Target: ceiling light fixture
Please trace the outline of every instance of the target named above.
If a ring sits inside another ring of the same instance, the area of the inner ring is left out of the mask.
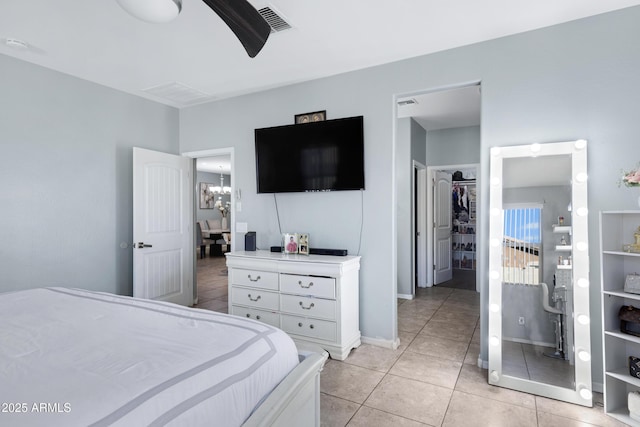
[[[146,22],[153,23],[166,23],[176,18],[181,10],[182,4],[182,0],[117,0],[118,4],[126,11],[135,17]]]

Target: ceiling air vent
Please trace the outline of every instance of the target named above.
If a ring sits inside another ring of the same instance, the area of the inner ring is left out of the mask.
[[[397,102],[398,106],[403,106],[414,105],[418,103],[417,100],[412,98],[412,99],[401,100]]]
[[[271,33],[280,32],[291,28],[291,25],[285,21],[285,19],[278,14],[275,10],[270,7],[265,7],[258,10],[260,14],[267,22],[271,27]]]
[[[159,85],[142,90],[149,94],[172,101],[182,106],[189,105],[207,100],[213,99],[210,95],[188,86],[179,82],[171,82]]]

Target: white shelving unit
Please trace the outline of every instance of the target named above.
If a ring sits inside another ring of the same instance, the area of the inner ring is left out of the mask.
[[[452,248],[453,268],[458,269],[475,270],[476,266],[476,246],[475,233],[476,229],[475,224],[466,223],[456,226],[458,231],[452,233]]]
[[[627,404],[627,394],[632,391],[640,391],[640,380],[629,375],[628,356],[640,356],[640,338],[620,332],[618,313],[621,306],[626,305],[640,306],[640,295],[627,293],[623,289],[626,275],[640,271],[640,253],[627,252],[623,251],[623,245],[634,243],[634,233],[640,225],[640,211],[608,211],[600,213],[601,284],[602,296],[604,389],[604,407],[605,413],[629,425],[640,426],[639,422],[630,417]]]

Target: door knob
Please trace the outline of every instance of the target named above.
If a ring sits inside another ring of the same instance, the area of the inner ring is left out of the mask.
[[[144,242],[138,242],[136,247],[139,248],[144,248],[151,247],[153,246],[149,244],[145,244]],[[135,247],[135,244],[134,245]]]

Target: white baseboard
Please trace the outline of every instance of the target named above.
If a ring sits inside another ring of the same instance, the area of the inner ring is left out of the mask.
[[[378,338],[373,338],[361,336],[361,341],[362,343],[395,350],[399,347],[400,341],[398,337],[395,341]]]
[[[477,365],[478,367],[484,369],[488,369],[488,360],[485,360],[481,359],[480,355],[478,356]]]
[[[592,382],[592,391],[600,393],[602,393],[604,392],[603,383],[600,383]]]
[[[410,294],[397,294],[397,298],[402,299],[410,300],[414,299],[414,296]]]

